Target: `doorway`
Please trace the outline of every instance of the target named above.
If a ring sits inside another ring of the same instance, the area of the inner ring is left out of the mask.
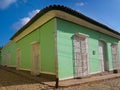
[[[39,42],[32,44],[32,72],[30,72],[34,75],[39,75],[40,73],[40,63],[39,65],[40,61],[40,46]]]
[[[7,55],[7,66],[10,66],[10,52],[8,52]]]
[[[118,49],[118,44],[112,44],[112,56],[113,64],[113,68],[114,70],[118,70],[119,68],[119,62]]]
[[[4,66],[7,66],[7,62],[6,53],[3,58],[4,62],[3,61]]]
[[[75,68],[74,66],[75,70],[75,78],[80,78],[88,75],[88,67],[89,69],[88,63],[89,65],[88,60],[88,48],[87,37],[79,34],[80,35],[75,35],[74,38],[74,47],[75,61]]]
[[[108,62],[107,57],[107,53],[106,49],[107,51],[106,43],[105,42],[100,40],[99,43],[99,51],[101,66],[100,64],[101,70],[101,72],[108,71]]]
[[[19,49],[17,49],[17,65],[16,69],[19,70],[20,68],[21,56],[21,50]]]

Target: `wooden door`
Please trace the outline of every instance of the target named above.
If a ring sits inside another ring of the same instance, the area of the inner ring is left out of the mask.
[[[38,43],[34,43],[36,44],[32,44],[32,60],[33,58],[32,63],[32,74],[35,75],[39,75],[40,73],[40,65],[39,67],[40,63],[39,65],[40,61],[40,50],[39,45],[41,44]]]
[[[7,67],[7,59],[5,54],[4,56],[3,59],[4,57],[4,62],[3,62],[5,67],[6,65]]]
[[[101,72],[104,72],[105,70],[104,65],[104,61],[105,60],[104,56],[105,58],[104,53],[104,43],[101,41],[99,41],[99,52],[101,65]]]
[[[87,45],[87,38],[83,37],[75,36],[74,39],[74,47],[75,61],[75,78],[83,77],[84,76],[88,75],[88,53],[87,50],[88,52],[87,48],[88,50]]]
[[[107,51],[106,43],[103,41],[99,41],[99,53],[101,65],[100,64],[101,68],[101,72],[108,71],[109,69],[109,63],[107,59],[107,53],[106,49]]]
[[[112,44],[112,53],[113,65],[113,69],[115,70],[119,69],[119,63],[118,50],[118,45],[116,44]]]
[[[16,69],[19,70],[20,66],[21,58],[21,50],[19,48],[17,51],[17,63],[16,61],[17,65]]]
[[[7,66],[10,66],[10,52],[8,52],[7,57]]]

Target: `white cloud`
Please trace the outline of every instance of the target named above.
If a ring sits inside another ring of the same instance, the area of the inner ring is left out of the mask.
[[[25,25],[29,20],[30,22],[30,18],[29,17],[25,17],[20,20],[21,24],[21,25]]]
[[[12,28],[15,30],[18,30],[23,26],[29,22],[31,18],[37,14],[40,10],[38,9],[34,10],[33,11],[28,13],[28,16],[21,19],[17,22],[13,24]]]
[[[78,2],[74,5],[79,6],[80,6],[80,7],[85,5],[85,3],[83,2]]]
[[[34,11],[28,13],[28,16],[31,18],[35,15],[41,10],[37,9],[36,10],[32,10]]]
[[[18,1],[16,0],[0,0],[0,9],[5,9],[9,7],[10,5]]]
[[[17,22],[15,23],[14,23],[12,27],[13,27],[14,31],[15,30],[21,29],[19,28],[21,27],[26,24],[26,23],[30,21],[30,18],[29,17],[25,17],[21,19]]]

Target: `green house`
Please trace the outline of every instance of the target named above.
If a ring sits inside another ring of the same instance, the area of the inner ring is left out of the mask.
[[[24,26],[16,33],[14,34],[7,45],[3,47],[1,55],[2,56],[1,65],[9,67],[14,67],[18,70],[26,70],[31,72],[31,74],[36,75],[43,74],[52,75],[60,79],[58,80],[63,80],[73,78],[85,77],[86,76],[95,74],[99,73],[115,71],[120,69],[120,37],[120,33],[88,17],[82,14],[67,7],[57,5],[53,5],[45,8],[42,10],[36,15]]]

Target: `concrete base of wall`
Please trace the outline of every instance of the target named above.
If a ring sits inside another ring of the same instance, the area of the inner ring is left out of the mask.
[[[51,81],[51,80],[54,81],[56,80],[56,75],[52,75],[48,74],[40,73],[41,74],[36,76],[42,78],[45,78]]]
[[[74,78],[74,76],[67,78],[60,79],[60,81],[73,79],[73,78],[76,79],[80,79],[89,78],[97,76],[102,76],[111,74],[118,73],[120,72],[120,70],[109,70],[111,71],[100,72],[89,74],[86,76],[82,77]]]
[[[39,79],[37,80],[41,79],[39,80],[51,81],[55,81],[56,79],[56,75],[47,74],[41,73],[39,75],[35,76],[36,75],[31,75],[31,71],[29,70],[28,70],[24,69],[26,70],[22,69],[16,70],[16,67],[12,67],[2,66],[0,64],[0,68],[8,71],[12,73],[14,73],[20,75],[24,77],[30,78],[31,80],[31,78],[34,79]]]

